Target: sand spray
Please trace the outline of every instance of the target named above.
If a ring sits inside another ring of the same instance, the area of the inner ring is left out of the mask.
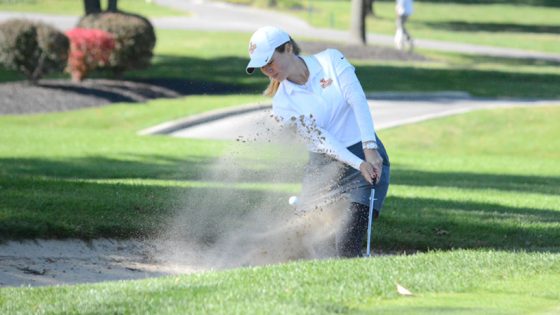
[[[326,204],[303,211],[299,211],[288,204],[289,197],[299,191],[307,155],[305,146],[294,139],[289,133],[270,130],[268,126],[262,125],[252,138],[241,138],[223,151],[222,156],[217,159],[202,172],[199,179],[206,186],[189,189],[178,199],[180,205],[162,231],[157,241],[158,247],[157,259],[171,261],[189,265],[191,269],[210,270],[272,264],[301,259],[321,259],[335,256],[335,235],[344,220],[346,206],[343,201]]]

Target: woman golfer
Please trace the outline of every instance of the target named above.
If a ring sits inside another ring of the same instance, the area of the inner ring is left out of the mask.
[[[245,69],[249,75],[257,68],[270,79],[270,83],[264,94],[273,97],[273,116],[284,126],[294,130],[307,143],[310,153],[310,157],[304,177],[301,198],[302,203],[319,205],[342,199],[347,200],[348,221],[336,236],[336,249],[339,257],[354,257],[361,256],[362,245],[368,222],[370,188],[375,187],[374,217],[378,217],[389,187],[389,159],[382,143],[376,135],[373,122],[365,95],[353,67],[339,51],[331,49],[309,56],[299,56],[300,49],[291,37],[279,28],[268,26],[258,29],[252,36],[249,43],[250,61]]]

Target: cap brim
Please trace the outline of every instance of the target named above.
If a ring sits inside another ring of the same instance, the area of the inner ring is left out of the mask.
[[[253,73],[255,69],[254,67],[247,67],[246,69],[246,73],[250,75],[253,74]]]
[[[254,72],[255,68],[260,68],[264,66],[269,62],[271,57],[274,53],[274,49],[271,53],[267,54],[258,55],[254,54],[251,58],[246,68],[246,72],[247,74],[251,74]]]

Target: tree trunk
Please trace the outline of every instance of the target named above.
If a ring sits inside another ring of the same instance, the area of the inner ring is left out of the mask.
[[[351,5],[351,28],[350,32],[353,41],[359,44],[366,45],[367,42],[366,35],[365,6],[365,0],[352,0]]]
[[[117,6],[117,0],[109,0],[108,3],[108,7],[107,11],[112,12],[116,12],[118,11]]]
[[[277,0],[268,0],[268,7],[276,7],[277,5]]]
[[[93,14],[102,12],[101,11],[101,5],[100,0],[84,0],[84,3],[85,15]]]
[[[27,75],[29,82],[33,85],[38,85],[39,80],[40,80],[44,73],[43,67],[47,57],[45,52],[42,52],[38,59],[37,65],[34,70]]]
[[[365,0],[366,11],[366,15],[369,15],[376,16],[374,6],[375,0]]]

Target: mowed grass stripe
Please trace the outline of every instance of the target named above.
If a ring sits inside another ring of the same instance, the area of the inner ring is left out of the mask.
[[[125,281],[86,285],[39,288],[5,288],[0,290],[3,302],[0,307],[5,311],[16,314],[32,310],[38,314],[64,312],[76,313],[109,312],[165,314],[187,313],[208,314],[245,314],[249,313],[286,314],[321,314],[339,312],[354,314],[373,312],[418,314],[449,313],[519,314],[529,311],[546,311],[558,306],[560,261],[559,254],[541,253],[513,253],[486,251],[453,251],[401,256],[390,256],[365,259],[296,262],[280,265],[135,281]],[[400,297],[396,290],[397,282],[412,291],[414,297]]]

